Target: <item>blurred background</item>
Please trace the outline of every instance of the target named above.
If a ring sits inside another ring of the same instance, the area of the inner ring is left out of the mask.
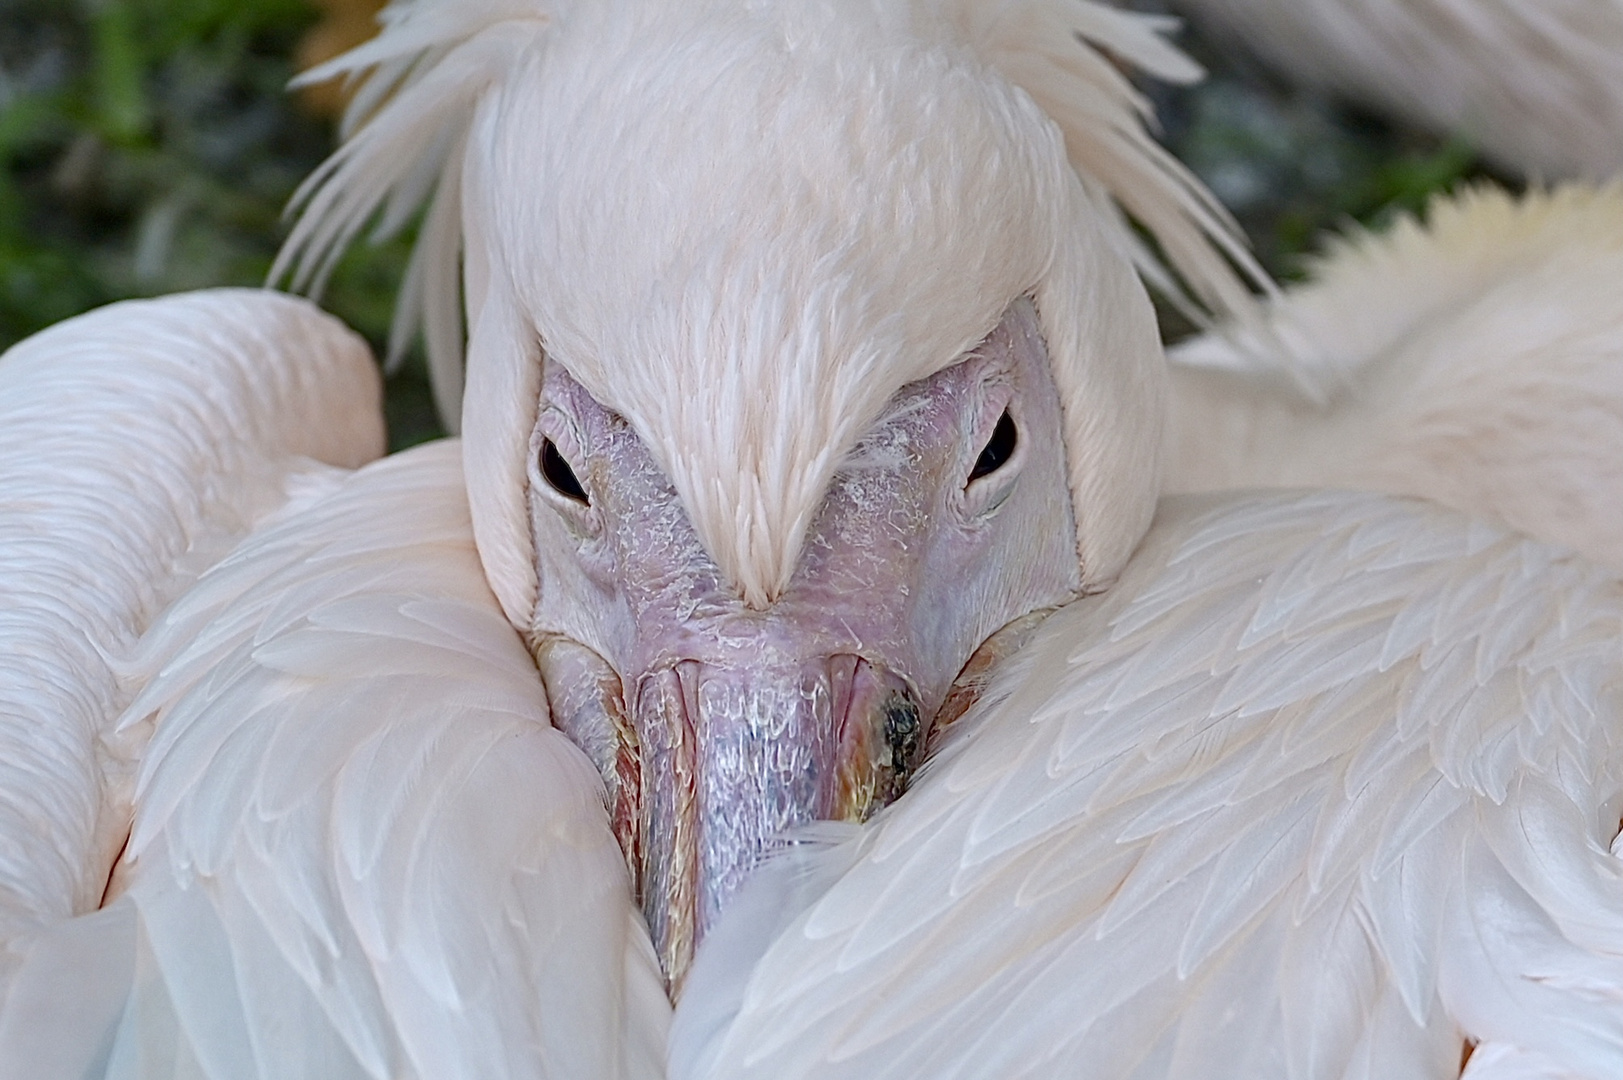
[[[281,210],[298,183],[334,147],[335,88],[290,95],[285,86],[294,72],[368,36],[377,0],[0,0],[0,348],[65,317],[114,300],[219,284],[261,285],[286,228]],[[1470,145],[1396,127],[1338,101],[1287,87],[1244,56],[1217,50],[1187,29],[1178,39],[1212,74],[1193,90],[1146,87],[1163,119],[1165,140],[1237,214],[1265,266],[1280,280],[1297,279],[1324,234],[1357,223],[1378,229],[1396,213],[1420,210],[1430,195],[1488,172]],[[404,237],[381,245],[358,245],[340,266],[322,301],[382,349],[409,241]],[[387,386],[391,444],[396,449],[439,435],[420,359],[414,355]],[[1165,329],[1173,338],[1189,329],[1168,314]]]

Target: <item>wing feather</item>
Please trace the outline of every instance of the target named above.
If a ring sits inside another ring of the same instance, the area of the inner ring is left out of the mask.
[[[1264,486],[1359,488],[1425,497],[1581,552],[1614,568],[1623,566],[1623,518],[1615,498],[1623,455],[1623,308],[1606,285],[1623,270],[1623,186],[1573,183],[1516,196],[1486,185],[1436,198],[1422,220],[1406,217],[1378,235],[1360,232],[1334,244],[1313,269],[1314,280],[1266,303],[1265,329],[1232,327],[1182,344],[1171,351],[1171,411],[1164,444],[1165,492],[1214,491]],[[1357,0],[1262,1],[1277,10],[1381,9],[1369,26],[1411,18],[1413,5]],[[1523,4],[1418,0],[1418,7],[1491,11],[1514,22]],[[1610,13],[1614,33],[1623,33],[1623,9],[1613,2],[1561,1],[1568,8]],[[1257,7],[1256,0],[1219,5],[1205,0],[1182,0],[1215,9]],[[1444,537],[1413,536],[1410,543],[1444,543]],[[1472,74],[1503,81],[1496,67]]]
[[[526,651],[489,592],[472,543],[457,445],[446,443],[397,456],[354,475],[324,499],[279,518],[198,583],[150,635],[142,654],[161,671],[136,705],[156,730],[141,768],[137,818],[114,907],[135,913],[137,957],[151,957],[150,974],[134,979],[117,1030],[88,1032],[111,1043],[112,1076],[152,1077],[173,1066],[216,1080],[246,1076],[327,1077],[654,1076],[661,1070],[668,1010],[656,962],[636,914],[595,771],[548,721],[544,692]],[[301,616],[284,605],[290,588],[311,601]]]
[[[1115,591],[1064,608],[1002,669],[910,793],[827,859],[843,862],[827,890],[782,915],[784,931],[752,953],[713,961],[742,986],[735,1015],[698,1034],[680,1009],[673,1035],[673,1076],[695,1060],[712,1065],[703,1075],[1101,1076],[1333,1078],[1446,1075],[1467,1036],[1590,1078],[1614,1075],[1623,1032],[1617,860],[1598,833],[1623,779],[1613,747],[1623,655],[1623,584],[1575,558],[1418,504],[1344,492],[1170,502]],[[693,978],[718,978],[702,949]]]
[[[110,726],[140,685],[124,668],[124,658],[153,617],[250,527],[300,489],[319,489],[327,480],[311,458],[340,466],[356,466],[382,451],[376,368],[359,338],[308,304],[258,290],[217,290],[110,306],[57,325],[16,345],[0,358],[0,833],[8,839],[0,865],[0,939],[96,907],[128,825],[125,751]]]

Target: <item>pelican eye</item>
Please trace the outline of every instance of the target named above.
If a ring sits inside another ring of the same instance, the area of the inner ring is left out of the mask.
[[[1012,457],[1017,445],[1017,428],[1009,412],[1006,408],[997,423],[989,440],[978,456],[969,476],[969,482],[973,482],[1002,468]]]
[[[590,499],[583,486],[566,460],[551,439],[543,439],[540,457],[540,465],[542,476],[555,491],[584,505],[590,506]]]

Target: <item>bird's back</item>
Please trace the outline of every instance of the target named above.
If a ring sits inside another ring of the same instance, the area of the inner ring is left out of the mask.
[[[472,544],[458,444],[449,441],[391,457],[342,480],[330,493],[267,524],[198,581],[149,631],[136,664],[150,679],[119,725],[125,735],[152,731],[135,788],[135,823],[108,908],[64,925],[42,943],[17,996],[45,1004],[62,984],[82,990],[79,1007],[50,1009],[32,1030],[0,1029],[0,1072],[14,1076],[80,1074],[123,1080],[158,1076],[414,1077],[658,1076],[669,1006],[589,761],[548,723],[545,694],[531,659],[491,595]]]
[[[255,290],[223,290],[115,305],[64,323],[22,342],[0,358],[0,831],[9,841],[0,865],[0,939],[96,907],[128,823],[119,808],[126,761],[103,743],[109,724],[131,697],[120,663],[150,620],[259,516],[278,505],[313,460],[351,467],[381,452],[382,432],[375,367],[361,339],[305,302]]]
[[[1623,565],[1623,308],[1615,284],[1623,270],[1623,188],[1570,186],[1517,198],[1486,188],[1434,201],[1426,224],[1404,219],[1383,236],[1358,235],[1337,245],[1315,268],[1314,279],[1269,304],[1266,333],[1243,329],[1207,335],[1171,350],[1172,397],[1165,449],[1170,493],[1262,486],[1336,486],[1422,496],[1575,548],[1615,569]]]

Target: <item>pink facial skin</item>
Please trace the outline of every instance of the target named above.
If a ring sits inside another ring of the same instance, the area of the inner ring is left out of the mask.
[[[789,586],[765,611],[748,608],[698,539],[680,499],[631,424],[592,399],[559,364],[548,362],[531,450],[530,495],[541,591],[532,641],[558,725],[591,757],[603,775],[613,820],[674,996],[696,946],[775,837],[813,819],[862,820],[901,794],[926,753],[931,724],[952,691],[951,715],[961,712],[970,691],[953,685],[979,646],[1003,626],[1072,599],[1080,583],[1056,392],[1032,303],[1020,298],[982,345],[954,365],[902,389],[836,474],[808,534]]]

